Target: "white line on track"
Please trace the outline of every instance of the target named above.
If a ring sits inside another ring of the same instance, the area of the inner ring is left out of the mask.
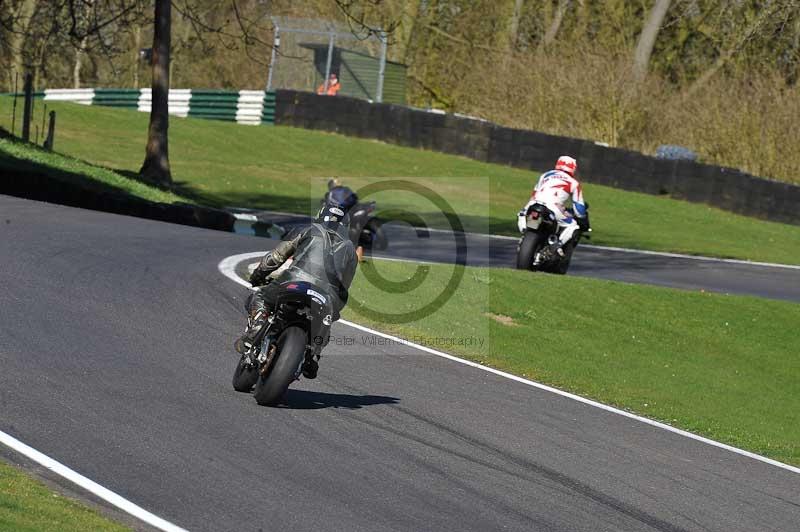
[[[785,470],[800,474],[800,468],[796,467],[738,448],[673,427],[667,424],[656,421],[595,401],[537,382],[495,369],[436,350],[345,320],[339,320],[338,323],[385,338],[390,340],[445,359],[462,364],[542,390],[549,392],[616,414],[719,448],[775,466]],[[251,285],[235,273],[235,268],[241,261],[263,256],[264,252],[252,252],[227,257],[218,264],[219,271],[229,279],[251,290]]]
[[[694,255],[655,251],[587,244],[581,244],[580,248],[636,254],[687,259],[702,261],[726,263],[754,266],[800,270],[800,265],[793,265],[752,261],[737,259],[731,259]],[[515,241],[519,241],[520,237],[465,232],[463,234],[469,237],[506,240]],[[439,229],[427,229],[431,232],[444,233],[452,233],[452,231]]]
[[[103,500],[150,525],[166,532],[186,532],[185,530],[153,514],[62,464],[27,445],[12,436],[0,431],[0,442],[58,475],[72,482]]]
[[[589,249],[604,250],[627,253],[689,259],[701,261],[726,263],[750,266],[755,266],[800,270],[800,266],[784,264],[752,261],[736,259],[730,259],[702,256],[698,256],[673,253],[642,250],[623,248],[606,246],[588,245],[582,244],[581,246]]]
[[[603,246],[588,244],[581,244],[581,248],[636,254],[687,259],[710,262],[714,262],[736,264],[750,266],[754,266],[800,270],[800,265],[794,265],[753,261],[737,259],[732,259],[674,253],[607,246]],[[497,235],[485,233],[463,232],[464,236],[475,238],[496,239],[503,240],[518,241],[519,237],[503,235]],[[303,217],[305,222],[312,218],[297,214],[267,211],[262,211],[271,214],[286,216]],[[449,230],[432,228],[427,228],[428,232],[453,234],[453,231]],[[405,224],[395,226],[398,227],[404,227],[416,231],[417,229]]]

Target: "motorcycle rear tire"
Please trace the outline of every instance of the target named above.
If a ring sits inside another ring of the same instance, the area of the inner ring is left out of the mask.
[[[272,367],[266,377],[259,375],[255,384],[254,397],[258,405],[274,405],[278,403],[286,392],[289,386],[299,375],[300,367],[304,360],[307,340],[307,333],[299,327],[289,327],[281,335],[278,341],[277,359],[272,362]]]
[[[526,270],[533,270],[533,260],[536,253],[541,248],[545,241],[540,234],[533,231],[526,231],[518,247],[517,260],[517,269]]]
[[[257,381],[258,376],[258,372],[255,366],[251,365],[249,367],[245,365],[245,357],[241,356],[234,373],[232,383],[234,390],[241,392],[250,392]]]

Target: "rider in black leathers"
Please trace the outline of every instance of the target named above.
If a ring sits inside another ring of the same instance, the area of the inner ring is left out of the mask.
[[[357,267],[357,259],[354,247],[348,236],[349,219],[342,208],[334,201],[328,200],[321,209],[314,223],[299,231],[294,232],[264,256],[250,277],[251,285],[260,288],[250,295],[245,304],[248,315],[248,324],[243,336],[236,341],[235,348],[240,354],[252,353],[257,335],[266,321],[279,293],[281,284],[290,281],[307,281],[325,290],[332,306],[332,321],[338,320],[340,311],[347,303],[348,291]],[[313,358],[305,361],[302,368],[304,377],[314,379],[319,365]],[[291,258],[291,264],[273,279],[269,276]],[[327,344],[327,330],[325,340]]]

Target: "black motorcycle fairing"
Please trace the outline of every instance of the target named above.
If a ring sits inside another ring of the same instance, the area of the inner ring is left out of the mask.
[[[375,211],[376,205],[376,201],[367,201],[369,202],[358,203],[349,211],[351,216],[351,220],[357,217],[365,217]]]
[[[551,222],[555,222],[556,218],[555,213],[545,205],[540,203],[532,203],[528,208],[526,212],[526,216],[531,216],[532,213],[537,213],[544,221]]]
[[[276,311],[275,320],[272,325],[277,325],[275,332],[279,332],[291,326],[298,326],[307,332],[308,344],[315,356],[327,343],[331,323],[334,319],[333,303],[330,296],[322,287],[306,281],[288,281],[280,284],[275,307]]]

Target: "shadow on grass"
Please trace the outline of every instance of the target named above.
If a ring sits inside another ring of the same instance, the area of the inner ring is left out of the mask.
[[[26,183],[20,181],[29,176],[33,176],[49,178],[70,185],[99,193],[122,195],[131,195],[126,191],[119,187],[95,179],[90,176],[80,173],[68,171],[63,169],[27,159],[21,158],[0,150],[0,191],[16,196],[15,191],[19,192],[32,187],[25,187]],[[30,193],[44,193],[47,191],[39,191],[31,190]],[[21,142],[16,139],[10,138],[14,142]]]
[[[0,193],[28,199],[87,209],[224,231],[232,231],[235,224],[235,217],[227,212],[176,201],[174,197],[164,194],[158,199],[148,199],[148,197],[159,198],[158,194],[147,193],[141,197],[117,185],[111,184],[92,175],[93,170],[87,173],[67,170],[56,165],[67,164],[57,158],[40,161],[30,160],[40,158],[30,154],[41,149],[31,144],[25,144],[15,139],[10,139],[14,143],[25,147],[26,151],[16,156],[16,150],[0,150]]]
[[[358,409],[368,406],[383,404],[398,404],[400,399],[392,397],[375,395],[361,395],[341,394],[289,389],[284,399],[281,404],[282,408],[295,409],[314,409],[331,408]]]
[[[226,194],[212,194],[202,193],[191,187],[172,189],[185,197],[204,205],[219,207],[232,207],[249,208],[258,210],[287,212],[311,216],[315,214],[319,208],[321,198],[312,198],[260,193],[246,194],[239,192],[233,192]],[[469,232],[502,234],[516,234],[516,212],[512,212],[509,217],[503,218],[455,213],[456,222],[452,225]],[[396,216],[396,210],[391,218],[381,216],[382,207],[379,203],[376,213],[377,216],[387,221],[399,221],[414,225],[420,217],[429,228],[449,230],[453,228],[446,217],[440,212],[434,211],[411,213],[407,216]],[[391,205],[385,207],[390,210]]]
[[[160,185],[144,179],[134,170],[121,168],[108,168],[117,174],[163,191],[169,191],[183,198],[187,203],[216,208],[232,207],[313,215],[319,208],[319,198],[315,197],[256,192],[251,194],[240,191],[207,191],[186,180],[177,180],[169,185]],[[29,190],[35,187],[19,183],[13,184],[7,181],[10,173],[17,182],[23,173],[49,178],[97,193],[135,197],[123,189],[81,173],[67,171],[60,168],[22,158],[0,151],[0,170],[3,174],[0,189],[4,193],[48,201],[62,202],[45,190]],[[514,226],[514,212],[506,219],[455,213],[459,224],[467,231],[474,232],[508,233]],[[441,212],[419,212],[418,214],[430,228],[451,229],[451,225]],[[413,222],[416,217],[411,215],[405,218],[396,217],[391,220]],[[0,128],[0,137],[8,137],[8,133]],[[82,205],[72,201],[63,203],[78,206]],[[379,205],[377,209],[392,207]]]
[[[70,171],[41,162],[19,157],[7,152],[0,150],[0,170],[3,178],[17,176],[25,174],[49,178],[94,192],[106,194],[112,194],[141,199],[124,189],[100,180],[91,175]],[[0,137],[13,143],[40,152],[63,157],[67,160],[78,161],[92,167],[106,169],[117,173],[123,176],[161,190],[169,190],[169,188],[158,185],[143,179],[136,173],[129,171],[122,171],[109,168],[66,154],[57,151],[47,152],[41,147],[32,143],[25,143],[21,139],[10,134],[7,130],[0,128]],[[9,188],[5,185],[2,189]]]
[[[423,212],[418,215],[425,221],[427,226],[432,229],[459,230],[473,233],[518,235],[516,224],[516,213],[512,213],[508,218],[502,218],[459,213],[454,213],[454,217],[446,217],[440,212]],[[399,216],[387,221],[403,222],[413,226],[413,217]]]
[[[280,211],[304,214],[315,212],[318,207],[318,201],[309,197],[285,196],[284,195],[259,193],[247,194],[240,192],[212,192],[204,191],[187,181],[177,180],[168,186],[159,186],[163,190],[168,190],[199,205],[217,208],[235,207],[242,208]],[[153,184],[142,179],[138,173],[124,169],[115,168],[113,171],[131,179],[151,185]]]
[[[240,190],[232,191],[217,190],[213,192],[202,190],[197,186],[187,181],[176,180],[172,185],[164,188],[200,205],[218,208],[230,207],[311,215],[318,212],[320,197],[280,195],[261,192],[245,193]],[[499,234],[516,234],[516,212],[509,212],[509,216],[500,218],[455,212],[455,223],[451,225],[446,217],[440,212],[433,211],[412,213],[406,216],[381,217],[381,210],[394,210],[392,205],[385,205],[378,203],[376,215],[388,221],[399,221],[414,224],[420,217],[430,228],[443,229],[451,229],[460,227],[469,232]],[[129,170],[116,168],[115,172],[135,180],[142,180],[138,174]]]

